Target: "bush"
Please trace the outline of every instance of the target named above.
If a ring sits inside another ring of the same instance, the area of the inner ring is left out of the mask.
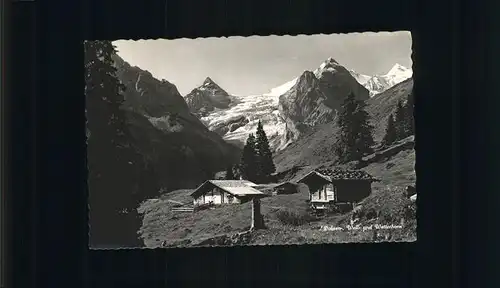
[[[341,213],[347,213],[353,210],[354,207],[353,206],[351,203],[337,203],[333,205],[335,205],[335,209]]]
[[[406,206],[405,205],[404,212],[404,218],[407,220],[416,220],[416,205],[415,203],[411,203]]]
[[[281,210],[276,213],[277,218],[280,222],[285,225],[299,226],[313,221],[317,220],[317,218],[309,214],[305,213],[299,213],[292,211],[285,210]]]

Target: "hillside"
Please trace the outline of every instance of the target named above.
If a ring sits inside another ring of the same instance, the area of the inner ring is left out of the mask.
[[[288,145],[286,149],[276,152],[274,159],[278,172],[287,170],[295,166],[314,165],[336,160],[333,151],[333,146],[336,140],[337,129],[335,121],[324,124],[318,125],[310,132],[299,138],[294,142]],[[367,111],[371,117],[371,122],[374,126],[374,139],[378,143],[383,137],[387,122],[386,119],[395,109],[398,101],[403,100],[404,102],[411,93],[413,86],[413,80],[410,78],[367,100]]]
[[[239,158],[239,149],[235,146],[230,145],[226,143],[216,134],[207,130],[197,129],[184,129],[170,133],[166,133],[158,129],[144,116],[134,112],[128,111],[127,115],[129,122],[129,128],[133,137],[142,153],[150,162],[160,183],[162,188],[169,191],[177,189],[195,187],[215,173],[225,168],[228,163],[235,163]]]
[[[173,212],[172,208],[183,203],[189,206],[192,200],[189,194],[191,190],[181,190],[166,194],[158,199],[153,199],[143,202],[138,210],[143,216],[143,226],[139,232],[147,247],[158,247],[164,240],[169,247],[185,247],[234,243],[257,245],[299,244],[385,241],[416,241],[416,205],[404,197],[404,186],[416,183],[413,167],[415,156],[413,149],[403,149],[396,154],[382,161],[370,163],[362,169],[383,180],[373,185],[373,193],[361,202],[356,212],[328,215],[317,218],[311,215],[307,203],[308,195],[305,190],[295,194],[271,196],[261,200],[262,210],[267,229],[250,232],[243,232],[249,229],[251,217],[251,204],[219,206],[215,209],[199,211],[195,213],[183,212]],[[389,225],[399,225],[404,221],[403,229],[378,229],[376,236],[372,230],[334,231],[322,231],[322,226],[335,227],[346,227],[353,220],[362,227],[374,224]],[[304,167],[288,174],[288,180],[293,180],[310,171],[314,167]]]

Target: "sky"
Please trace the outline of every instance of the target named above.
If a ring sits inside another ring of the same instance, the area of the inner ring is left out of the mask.
[[[328,35],[266,36],[183,39],[163,40],[121,40],[112,42],[117,46],[118,54],[130,64],[151,72],[154,77],[166,80],[176,85],[181,94],[185,95],[203,83],[208,76],[231,95],[257,95],[267,93],[273,88],[281,85],[299,76],[306,70],[314,70],[324,61],[331,57],[345,67],[366,75],[377,75],[386,74],[397,63],[411,69],[411,33],[407,31],[399,32],[372,32]]]

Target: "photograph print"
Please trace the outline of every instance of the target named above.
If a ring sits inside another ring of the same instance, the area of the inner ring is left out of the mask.
[[[89,248],[167,248],[215,246],[324,244],[416,241],[416,179],[415,168],[411,33],[407,31],[317,35],[232,37],[216,38],[97,41],[84,41],[89,221]]]

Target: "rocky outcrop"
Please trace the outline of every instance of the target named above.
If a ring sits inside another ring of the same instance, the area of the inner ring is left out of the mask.
[[[279,108],[280,114],[286,122],[288,139],[294,141],[302,134],[306,133],[311,128],[320,124],[328,123],[334,120],[344,100],[349,93],[353,93],[357,99],[364,100],[369,99],[369,95],[368,90],[358,83],[348,70],[339,64],[334,59],[330,58],[313,72],[307,70],[301,75],[294,86],[284,94],[280,96],[279,103]]]
[[[249,120],[246,116],[242,115],[232,119],[231,119],[225,122],[218,123],[218,125],[213,125],[215,126],[211,127],[212,131],[213,131],[222,136],[226,135],[229,132],[233,132],[239,128],[244,126],[248,124]]]
[[[207,77],[201,86],[194,89],[188,94],[185,96],[185,100],[191,112],[199,117],[204,117],[217,108],[220,109],[227,109],[231,103],[231,99],[230,95],[212,80],[211,78]]]

